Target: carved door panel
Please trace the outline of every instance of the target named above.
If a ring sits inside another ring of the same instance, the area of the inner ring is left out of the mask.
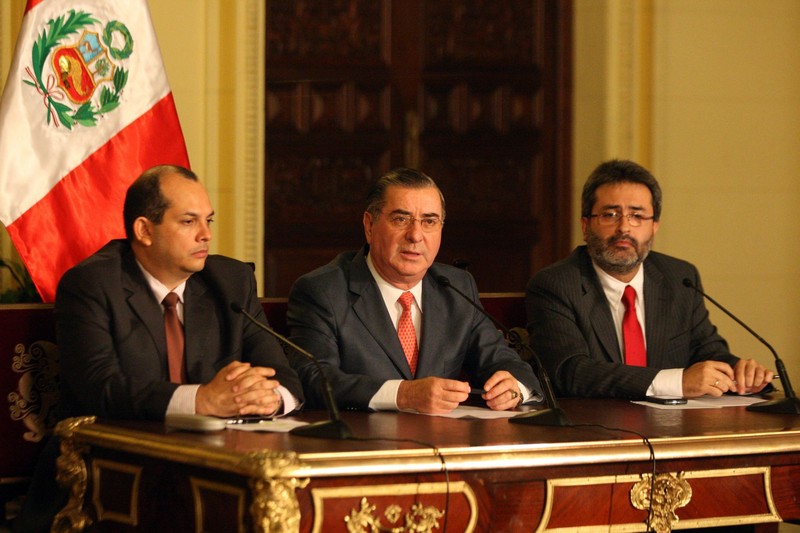
[[[566,254],[569,246],[570,70],[571,11],[569,2],[554,0],[269,0],[267,4],[267,133],[265,291],[267,296],[285,296],[296,277],[331,260],[339,252],[363,245],[362,213],[367,190],[377,177],[396,166],[414,166],[432,176],[442,188],[448,206],[439,261],[467,263],[482,292],[521,292],[531,273]]]

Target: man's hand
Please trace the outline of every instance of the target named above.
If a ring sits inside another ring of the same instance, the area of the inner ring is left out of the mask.
[[[773,380],[774,373],[761,365],[757,362],[751,359],[746,360],[740,359],[734,367],[734,375],[735,377],[734,386],[731,390],[740,394],[751,394],[759,392]]]
[[[689,398],[707,395],[719,397],[726,392],[736,390],[734,370],[727,363],[719,361],[708,360],[693,365],[683,371],[683,377],[682,381],[683,391],[683,396]]]
[[[427,377],[416,380],[407,380],[400,383],[397,394],[397,407],[402,410],[412,410],[428,414],[440,414],[449,413],[461,403],[467,400],[470,390],[469,383],[436,377]]]
[[[233,361],[220,370],[210,382],[200,386],[195,399],[196,413],[223,417],[252,414],[265,416],[273,414],[280,408],[282,400],[280,395],[276,389],[279,385],[279,381],[267,379],[275,375],[275,370],[267,367],[253,367],[248,363]]]
[[[487,406],[493,410],[504,410],[513,409],[522,402],[522,395],[518,388],[518,382],[509,372],[502,370],[495,373],[488,379],[484,385],[485,393],[481,396],[487,402]]]

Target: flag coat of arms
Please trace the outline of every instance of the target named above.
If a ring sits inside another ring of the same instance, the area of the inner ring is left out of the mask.
[[[0,103],[0,217],[45,302],[54,301],[58,280],[67,269],[93,253],[110,239],[124,237],[122,210],[126,188],[144,170],[159,163],[189,166],[185,144],[150,17],[146,0],[28,0],[13,60]]]

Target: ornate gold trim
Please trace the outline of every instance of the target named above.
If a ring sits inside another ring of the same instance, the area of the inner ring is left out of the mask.
[[[682,472],[676,475],[668,473],[654,475],[648,474],[643,474],[640,480],[630,489],[630,501],[634,508],[647,511],[652,505],[652,515],[650,519],[650,526],[658,533],[669,533],[672,529],[673,524],[678,522],[679,518],[675,512],[678,508],[684,507],[691,501],[692,489],[688,482],[684,480]],[[651,485],[653,490],[651,495]]]
[[[301,514],[295,490],[305,488],[311,480],[294,478],[286,479],[265,479],[253,478],[250,482],[253,498],[251,509],[254,531],[261,533],[294,533],[299,531]]]
[[[773,500],[771,486],[771,467],[751,467],[743,468],[689,471],[661,475],[671,475],[685,480],[706,478],[757,475],[763,476],[765,495],[765,502],[770,512],[757,515],[738,515],[715,518],[706,518],[686,520],[680,520],[681,528],[708,527],[751,524],[781,521]],[[609,526],[586,526],[559,528],[547,528],[552,514],[553,498],[556,487],[586,486],[610,484],[639,483],[645,478],[649,479],[649,474],[627,474],[627,475],[553,479],[547,480],[547,484],[543,514],[536,532],[565,533],[569,532],[589,533],[609,530]],[[613,530],[635,532],[647,530],[644,523],[631,523],[627,524],[613,524]]]
[[[28,430],[22,435],[25,441],[38,442],[51,433],[56,422],[55,408],[59,398],[58,384],[59,366],[58,348],[54,342],[39,340],[31,343],[28,349],[21,342],[14,347],[15,354],[12,358],[11,371],[21,374],[15,391],[11,391],[6,398],[10,404],[10,417],[12,421],[21,421]]]
[[[84,426],[95,423],[96,417],[92,416],[66,419],[58,423],[55,430],[56,434],[62,439],[60,445],[61,454],[57,460],[57,472],[56,479],[58,483],[67,489],[69,494],[68,502],[62,510],[55,516],[51,531],[55,533],[82,531],[93,522],[83,510],[83,501],[86,490],[88,477],[86,464],[83,458],[90,451],[90,446],[83,442],[78,442],[75,438],[75,431]]]
[[[244,529],[244,507],[246,496],[246,492],[244,489],[230,485],[198,478],[191,476],[190,481],[194,504],[195,528],[195,533],[202,533],[207,530],[203,521],[204,514],[203,499],[201,490],[205,490],[228,494],[237,498],[236,513],[236,522],[238,526],[238,532],[243,533]]]
[[[139,488],[142,470],[141,466],[122,463],[104,459],[94,459],[92,462],[92,478],[93,482],[92,501],[94,505],[98,522],[106,520],[113,521],[128,525],[138,526],[139,492]],[[101,487],[101,474],[103,470],[119,472],[132,475],[131,492],[128,499],[130,508],[127,515],[114,511],[110,511],[105,509],[100,497]]]
[[[354,497],[362,497],[359,510],[351,510],[349,517],[344,517],[350,532],[372,531],[368,529],[354,529],[368,524],[378,528],[373,531],[390,531],[380,524],[380,519],[373,516],[375,506],[370,505],[367,500],[367,496],[390,496],[434,494],[463,494],[469,504],[470,519],[463,533],[470,533],[474,531],[477,523],[478,516],[477,499],[471,487],[465,481],[454,481],[456,482],[414,483],[316,488],[311,489],[314,516],[313,533],[321,533],[325,513],[324,508],[326,499]],[[431,531],[436,518],[444,515],[438,515],[439,509],[414,505],[405,515],[407,521],[411,519],[417,528],[422,527],[413,531]],[[395,505],[387,508],[387,519],[393,523],[400,518],[403,509]],[[418,518],[425,522],[414,521]]]

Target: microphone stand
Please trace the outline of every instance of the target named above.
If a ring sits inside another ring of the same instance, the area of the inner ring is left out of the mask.
[[[516,331],[510,330],[464,293],[450,283],[447,277],[442,275],[435,277],[438,283],[453,290],[491,321],[503,333],[509,344],[518,354],[525,353],[529,355],[531,360],[535,361],[538,368],[537,374],[541,383],[547,409],[526,412],[508,419],[510,423],[533,425],[564,426],[571,426],[572,424],[565,413],[559,405],[547,372],[538,356],[532,348]]]
[[[231,303],[232,310],[243,315],[251,322],[275,338],[284,348],[288,347],[312,362],[315,366],[320,376],[322,390],[329,420],[309,424],[297,427],[289,431],[290,434],[309,437],[345,440],[353,438],[352,432],[345,422],[340,419],[338,409],[333,397],[332,389],[326,375],[325,375],[317,358],[268,326],[262,323],[236,303]]]
[[[689,279],[685,278],[682,283],[687,287],[692,288],[708,300],[752,335],[770,350],[774,358],[777,372],[783,387],[785,398],[772,400],[761,402],[747,406],[746,410],[751,411],[778,414],[800,414],[800,401],[796,396],[791,384],[788,373],[783,362],[771,345],[753,330],[716,301],[699,288]]]

